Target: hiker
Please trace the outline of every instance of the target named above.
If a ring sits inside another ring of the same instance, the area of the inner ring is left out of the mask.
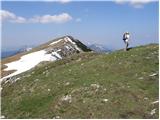
[[[129,32],[125,32],[123,35],[123,39],[126,46],[125,49],[126,52],[128,49],[129,43],[129,39],[130,35]]]

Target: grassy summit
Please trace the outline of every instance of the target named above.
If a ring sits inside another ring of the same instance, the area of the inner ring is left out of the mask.
[[[2,115],[6,118],[158,118],[159,111],[158,106],[159,103],[154,102],[158,100],[158,92],[159,88],[158,84],[159,78],[158,79],[159,70],[158,49],[158,45],[152,44],[153,45],[142,46],[134,48],[127,52],[121,50],[108,54],[84,53],[78,54],[56,62],[48,63],[44,63],[29,71],[18,76],[10,82],[2,83]]]

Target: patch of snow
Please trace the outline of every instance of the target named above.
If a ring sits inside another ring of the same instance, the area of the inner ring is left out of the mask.
[[[159,103],[159,100],[155,101],[151,103],[153,104]]]
[[[23,56],[18,60],[10,63],[4,64],[8,67],[7,68],[3,70],[7,71],[12,70],[17,70],[11,74],[7,76],[3,77],[3,79],[6,78],[14,76],[24,72],[28,70],[29,70],[34,67],[38,64],[43,61],[54,61],[58,59],[50,54],[46,54],[46,51],[45,50],[41,50],[39,51],[27,54]],[[58,54],[54,53],[54,54],[59,56]]]
[[[56,51],[59,52],[63,50],[59,49]]]
[[[64,40],[67,41],[71,42],[75,47],[78,51],[82,51],[76,44],[76,43],[72,41],[69,37],[65,37]]]
[[[65,47],[68,51],[70,48],[70,47],[66,45],[65,46]]]
[[[156,113],[156,109],[151,110],[151,113],[149,114],[154,115]]]
[[[56,44],[57,43],[63,40],[64,39],[60,39],[58,40],[53,42],[48,45],[51,45]]]
[[[62,57],[56,52],[52,52],[52,55],[57,57],[58,59],[62,59]]]

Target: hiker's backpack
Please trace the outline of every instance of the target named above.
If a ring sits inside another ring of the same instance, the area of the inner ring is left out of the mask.
[[[126,33],[124,33],[123,36],[123,40],[126,40]]]

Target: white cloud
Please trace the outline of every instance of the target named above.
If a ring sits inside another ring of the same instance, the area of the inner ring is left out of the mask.
[[[128,4],[134,7],[135,8],[143,8],[144,5],[149,3],[159,1],[157,0],[116,0],[115,3],[123,5],[124,4]]]
[[[83,20],[81,18],[77,18],[76,21],[77,22],[81,22]]]
[[[63,14],[55,15],[48,15],[40,16],[36,16],[30,19],[29,18],[29,22],[34,23],[64,23],[69,21],[73,19],[72,18],[68,13],[61,13]]]
[[[16,17],[16,15],[8,11],[4,10],[0,10],[0,18],[1,22],[3,20],[11,19],[15,19]]]
[[[71,2],[71,0],[57,0],[61,3],[67,3]]]
[[[71,16],[67,13],[62,13],[58,15],[51,15],[35,16],[33,17],[28,19],[20,16],[16,16],[14,13],[4,10],[0,10],[0,14],[1,18],[0,20],[3,21],[8,21],[14,23],[44,23],[42,24],[47,23],[64,23],[69,21],[73,19],[72,16]]]
[[[39,0],[37,1],[48,2],[56,2],[64,4],[67,3],[71,2],[73,0]],[[33,0],[31,0],[31,1],[32,1]]]
[[[16,17],[16,19],[10,20],[11,22],[16,23],[26,23],[27,21],[25,18],[21,17]]]
[[[0,21],[6,21],[4,20],[17,23],[22,23],[26,22],[26,19],[22,17],[18,16],[17,17],[14,13],[4,10],[0,10]]]

